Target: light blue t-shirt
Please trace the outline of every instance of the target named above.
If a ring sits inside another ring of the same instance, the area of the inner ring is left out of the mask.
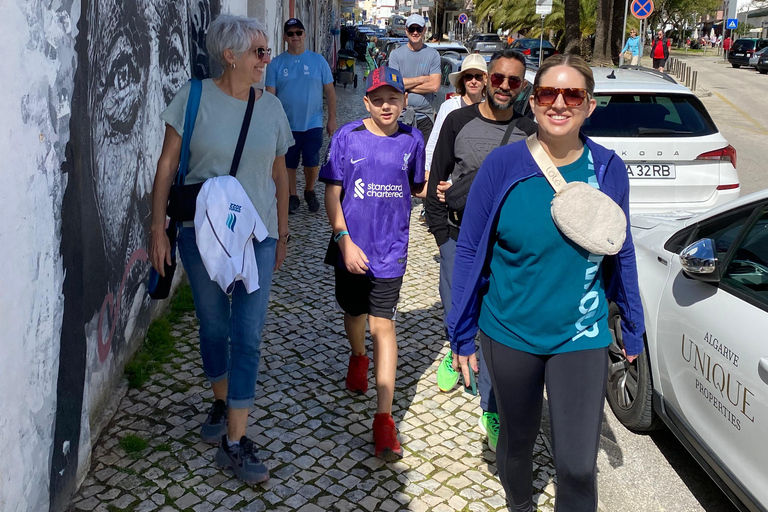
[[[301,55],[293,55],[286,51],[277,56],[267,65],[265,87],[274,87],[286,113],[292,131],[302,132],[323,126],[323,86],[333,82],[333,77],[329,66],[323,56],[307,49]]]
[[[602,256],[590,254],[566,238],[555,226],[550,211],[553,190],[544,176],[536,176],[517,183],[510,192],[501,208],[491,257],[489,290],[483,299],[478,326],[492,339],[517,350],[535,354],[550,354],[607,347],[612,340],[607,323],[608,308],[603,285]],[[558,168],[567,182],[582,181],[598,188],[591,154],[586,146],[577,162]]]

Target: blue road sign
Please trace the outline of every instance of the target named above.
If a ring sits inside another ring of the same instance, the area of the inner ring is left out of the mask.
[[[737,29],[738,24],[738,20],[736,19],[727,19],[726,25],[726,29]]]
[[[468,19],[468,17],[465,13],[461,13],[458,18],[459,23],[463,24],[467,23]]]
[[[631,5],[631,9],[632,15],[638,19],[644,19],[650,16],[654,9],[654,5],[652,0],[634,0]]]

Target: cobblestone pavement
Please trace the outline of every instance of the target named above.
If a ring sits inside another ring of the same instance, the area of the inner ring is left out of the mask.
[[[181,355],[167,365],[142,388],[130,390],[94,448],[91,470],[72,504],[71,511],[189,511],[202,512],[236,510],[252,512],[266,510],[311,512],[320,511],[506,511],[504,493],[496,475],[495,458],[478,429],[479,398],[465,394],[460,386],[448,394],[439,393],[435,381],[436,368],[448,349],[442,334],[442,308],[438,293],[438,252],[432,237],[418,220],[420,205],[413,206],[409,264],[402,291],[397,321],[399,360],[393,412],[406,453],[401,462],[386,464],[374,457],[371,429],[376,403],[371,370],[371,388],[366,395],[351,395],[344,387],[349,350],[344,334],[342,316],[334,302],[332,269],[321,262],[331,234],[324,211],[309,214],[303,201],[299,212],[289,218],[292,237],[286,262],[274,278],[262,353],[256,400],[248,434],[256,442],[272,476],[266,484],[248,487],[212,463],[216,448],[199,441],[199,428],[212,402],[212,393],[203,373],[199,356],[196,319],[190,313],[173,328]],[[535,447],[534,492],[541,511],[554,510],[554,486],[550,450],[541,434]],[[361,89],[337,87],[340,123],[364,116]],[[137,454],[128,455],[118,441],[129,433],[146,439],[149,446]]]

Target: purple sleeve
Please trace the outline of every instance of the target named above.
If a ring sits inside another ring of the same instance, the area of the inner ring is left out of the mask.
[[[333,136],[326,155],[325,161],[319,173],[319,180],[325,183],[332,184],[341,185],[343,181],[343,160],[345,132],[339,130]]]
[[[410,182],[416,184],[424,183],[425,179],[425,147],[423,137],[418,130],[414,130],[414,134],[418,134],[416,137],[416,149],[414,153],[415,157],[412,161],[411,172],[409,179]]]

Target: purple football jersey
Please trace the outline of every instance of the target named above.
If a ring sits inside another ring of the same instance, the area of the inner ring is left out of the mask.
[[[323,182],[343,186],[342,209],[352,241],[362,249],[368,259],[369,275],[380,278],[396,278],[404,275],[406,270],[411,204],[410,185],[425,183],[425,146],[421,132],[400,123],[398,132],[388,137],[378,136],[367,130],[361,119],[342,126],[333,136],[319,179]],[[335,265],[344,268],[340,250]]]

